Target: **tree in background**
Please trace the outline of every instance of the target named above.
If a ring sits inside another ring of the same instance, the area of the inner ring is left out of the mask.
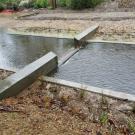
[[[53,9],[55,9],[57,6],[56,0],[48,0],[49,6]]]

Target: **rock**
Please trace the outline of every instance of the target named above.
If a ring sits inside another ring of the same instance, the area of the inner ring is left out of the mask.
[[[132,111],[132,107],[126,104],[121,104],[123,105],[118,106],[117,110],[122,111],[120,112],[125,112]]]
[[[49,82],[46,87],[47,91],[48,90],[51,88],[51,84]]]

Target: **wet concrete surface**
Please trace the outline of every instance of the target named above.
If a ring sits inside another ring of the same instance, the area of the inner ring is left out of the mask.
[[[50,51],[52,51],[60,58],[66,53],[73,47],[73,40],[67,39],[62,39],[50,38],[31,36],[12,35],[7,34],[5,30],[1,28],[0,31],[0,68],[5,69],[13,70],[17,70],[22,68],[28,64],[48,53]]]
[[[54,75],[55,78],[64,79],[70,81],[78,82],[79,83],[86,84],[97,87],[110,89],[114,90],[128,93],[133,94],[135,94],[135,45],[112,44],[96,43],[92,43],[88,45],[87,44],[86,48],[82,49],[76,54],[67,62],[64,65],[60,66],[58,70]]]

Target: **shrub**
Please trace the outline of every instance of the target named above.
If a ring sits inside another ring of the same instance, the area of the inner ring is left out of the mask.
[[[93,8],[102,2],[104,1],[102,0],[58,0],[59,5],[63,7],[64,6],[65,6],[72,9],[80,9],[89,8]]]
[[[11,3],[13,2],[9,3],[11,2],[7,3],[6,4],[6,9],[18,10],[18,3],[15,2]]]
[[[67,6],[72,9],[80,9],[84,8],[84,3],[83,5],[84,1],[83,3],[84,0],[68,0],[67,2]]]
[[[4,10],[5,6],[1,3],[0,4],[0,11]]]
[[[35,0],[21,0],[19,4],[19,7],[28,8],[34,7]]]
[[[66,5],[66,0],[58,0],[58,4],[62,7],[65,7]]]
[[[35,8],[46,8],[48,5],[48,0],[36,0],[35,4],[34,5]]]
[[[18,8],[18,2],[20,1],[16,0],[0,0],[0,8],[1,10],[6,9],[10,9],[17,10]]]
[[[89,1],[89,5],[90,3],[92,8],[93,8],[102,2],[104,1],[102,0],[87,0]]]
[[[127,121],[128,127],[131,132],[135,133],[135,123],[132,119],[128,119]]]
[[[3,10],[4,8],[5,7],[16,10],[18,8],[18,4],[20,7],[31,8],[29,7],[42,8],[46,8],[48,5],[48,0],[0,0],[0,10]],[[102,2],[104,0],[56,0],[58,1],[58,5],[62,7],[65,7],[73,9],[80,9],[89,8],[93,8]]]
[[[72,0],[66,0],[66,7],[71,8],[71,6]]]

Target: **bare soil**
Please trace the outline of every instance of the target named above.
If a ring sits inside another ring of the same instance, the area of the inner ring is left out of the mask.
[[[57,34],[57,32],[62,32],[62,35],[65,31],[66,35],[68,33],[72,35],[74,35],[93,25],[98,24],[99,24],[99,29],[96,34],[93,38],[96,39],[108,40],[123,41],[134,42],[135,40],[135,19],[125,20],[122,19],[119,21],[95,20],[72,20],[37,20],[17,20],[13,18],[17,15],[9,16],[5,16],[7,17],[1,15],[0,18],[0,27],[5,27],[10,28],[16,31],[23,32],[45,33],[48,31],[52,33],[56,32],[56,36]],[[65,16],[70,13],[63,13],[63,16]],[[127,12],[123,12],[123,14],[128,14]],[[79,13],[73,13],[75,14],[79,16]],[[117,16],[117,12],[113,15]],[[83,16],[83,13],[81,13],[80,16]],[[95,16],[97,16],[97,13],[95,13]],[[130,14],[129,16],[132,18],[132,17]],[[133,16],[135,15],[132,12]],[[41,13],[41,14],[45,15],[42,13]],[[87,13],[88,15],[90,14],[88,13]],[[121,13],[120,16],[122,16]],[[104,17],[106,16],[104,15],[103,15]],[[93,15],[94,17],[94,12]]]
[[[60,86],[55,84],[43,82],[41,81],[37,81],[30,86],[30,87],[26,89],[17,96],[15,97],[5,99],[0,102],[0,134],[3,135],[9,135],[7,134],[13,135],[17,134],[18,135],[31,135],[35,134],[46,135],[95,135],[131,135],[135,134],[135,122],[134,103],[110,98],[88,92],[67,87]],[[10,74],[7,70],[5,77]],[[1,70],[1,76],[3,76],[3,72],[6,72]]]

